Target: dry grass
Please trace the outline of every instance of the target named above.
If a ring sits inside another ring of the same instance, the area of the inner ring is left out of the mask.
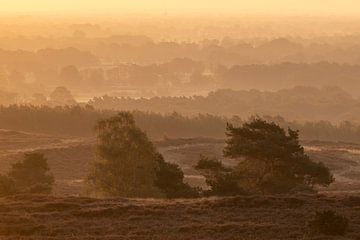
[[[157,239],[161,240],[190,239],[237,239],[241,240],[318,239],[360,239],[360,196],[326,196],[322,195],[312,196],[262,196],[184,200],[124,199],[108,199],[102,200],[70,197],[60,198],[41,196],[16,196],[0,199],[0,239]],[[348,234],[342,238],[321,237],[311,238],[304,236],[307,221],[317,209],[334,209],[350,218],[350,228]]]

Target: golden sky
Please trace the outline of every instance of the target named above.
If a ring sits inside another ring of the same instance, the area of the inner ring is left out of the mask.
[[[360,0],[59,0],[0,0],[0,12],[6,12],[10,13],[21,12],[62,12],[77,13],[132,12],[165,13],[163,12],[176,13],[181,13],[186,12],[195,13],[226,13],[228,12],[246,14],[323,14],[341,15],[348,14],[354,15],[360,14]]]

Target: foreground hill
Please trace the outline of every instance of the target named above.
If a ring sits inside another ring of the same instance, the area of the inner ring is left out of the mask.
[[[0,239],[6,239],[160,239],[174,240],[179,239],[241,239],[245,240],[314,239],[359,239],[360,233],[360,196],[327,196],[323,195],[311,196],[262,196],[182,200],[106,199],[102,200],[70,197],[66,198],[60,198],[41,196],[16,196],[0,199]],[[304,237],[307,221],[311,218],[315,211],[322,209],[333,209],[347,216],[350,220],[350,228],[345,238],[318,237],[314,238]]]

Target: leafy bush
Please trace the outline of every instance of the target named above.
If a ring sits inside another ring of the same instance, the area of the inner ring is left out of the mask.
[[[338,214],[334,211],[330,210],[327,210],[323,211],[317,211],[315,215],[312,220],[309,221],[308,225],[310,234],[314,235],[317,234],[321,234],[337,236],[344,235],[348,229],[349,221],[345,216]]]

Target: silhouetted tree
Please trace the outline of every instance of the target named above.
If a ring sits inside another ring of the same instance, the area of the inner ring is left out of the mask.
[[[240,159],[236,170],[243,178],[251,180],[247,184],[253,184],[254,188],[263,193],[277,193],[288,192],[305,186],[311,188],[316,185],[327,186],[335,180],[328,169],[321,162],[317,163],[313,162],[304,152],[304,148],[300,145],[298,131],[288,129],[287,133],[281,127],[274,123],[267,122],[259,118],[255,118],[250,122],[244,124],[240,127],[235,127],[229,123],[227,126],[227,137],[228,135],[227,145],[224,150],[224,155],[228,157]]]
[[[99,161],[95,163],[93,171],[88,178],[90,186],[93,190],[106,196],[141,197],[159,196],[159,191],[155,186],[157,163],[157,153],[155,148],[144,133],[136,126],[132,115],[127,112],[122,112],[117,115],[104,120],[99,121],[96,126],[98,142],[98,151]]]
[[[145,133],[135,125],[134,117],[128,112],[120,112],[115,116],[102,120],[97,123],[96,128],[98,135],[98,152],[99,160],[95,164],[93,170],[88,177],[88,182],[91,190],[104,196],[143,197],[159,197],[163,195],[170,198],[179,197],[191,197],[196,195],[196,191],[183,182],[184,175],[178,166],[174,164],[166,163],[163,158],[158,152]]]
[[[36,193],[47,194],[51,193],[54,180],[53,176],[48,173],[49,169],[46,159],[43,154],[39,153],[25,153],[24,160],[13,164],[7,176],[8,180],[4,179],[6,182],[7,180],[11,187],[8,189],[15,189],[14,192],[19,193]]]

